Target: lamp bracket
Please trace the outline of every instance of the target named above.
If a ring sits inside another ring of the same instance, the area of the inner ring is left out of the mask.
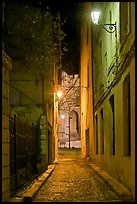
[[[116,22],[113,24],[96,24],[99,26],[103,27],[108,33],[112,33],[116,31]],[[107,27],[108,27],[108,28],[107,29]]]

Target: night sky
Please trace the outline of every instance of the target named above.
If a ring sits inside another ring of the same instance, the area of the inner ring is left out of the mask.
[[[69,51],[62,57],[63,69],[65,71],[69,74],[78,74],[79,72],[79,57],[78,46],[78,42],[77,23],[76,21],[77,17],[77,13],[78,3],[80,2],[75,2],[67,1],[63,0],[65,1],[54,1],[54,4],[52,3],[53,1],[52,1],[48,4],[51,9],[51,11],[56,12],[60,12],[62,20],[65,19],[67,19],[67,21],[64,25],[62,29],[67,35],[67,37],[65,39],[68,45],[68,49]]]
[[[67,21],[64,26],[63,28],[68,35],[68,37],[69,39],[74,38],[76,38],[76,14],[78,2],[64,1],[66,0],[62,1],[58,1],[58,0],[56,1],[51,1],[47,2],[47,3],[51,9],[51,11],[56,12],[60,12],[61,14],[61,18],[67,19]]]

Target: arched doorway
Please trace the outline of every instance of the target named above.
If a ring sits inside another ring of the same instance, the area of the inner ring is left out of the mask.
[[[69,126],[70,129],[69,134],[70,144],[70,148],[81,148],[81,144],[79,130],[79,120],[78,113],[74,110],[72,110],[69,115],[69,124],[70,128]]]

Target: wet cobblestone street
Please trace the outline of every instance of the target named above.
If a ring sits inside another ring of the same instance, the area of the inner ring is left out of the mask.
[[[59,160],[59,164],[56,164],[55,170],[54,170],[52,174],[45,183],[40,190],[33,201],[36,202],[79,202],[77,201],[84,202],[122,202],[120,199],[110,188],[92,169],[90,169],[88,162],[87,162],[80,158],[80,156],[78,152],[74,153],[76,154],[70,154],[60,153]]]

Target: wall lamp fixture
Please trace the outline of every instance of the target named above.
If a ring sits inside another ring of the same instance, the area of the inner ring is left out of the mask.
[[[93,11],[95,12],[91,12],[91,16],[93,23],[97,25],[102,27],[104,29],[109,33],[113,33],[116,32],[116,22],[113,24],[98,24],[99,19],[101,12],[99,11]]]
[[[63,95],[62,87],[58,85],[55,85],[54,88],[54,92],[56,100],[57,101],[59,101]]]

